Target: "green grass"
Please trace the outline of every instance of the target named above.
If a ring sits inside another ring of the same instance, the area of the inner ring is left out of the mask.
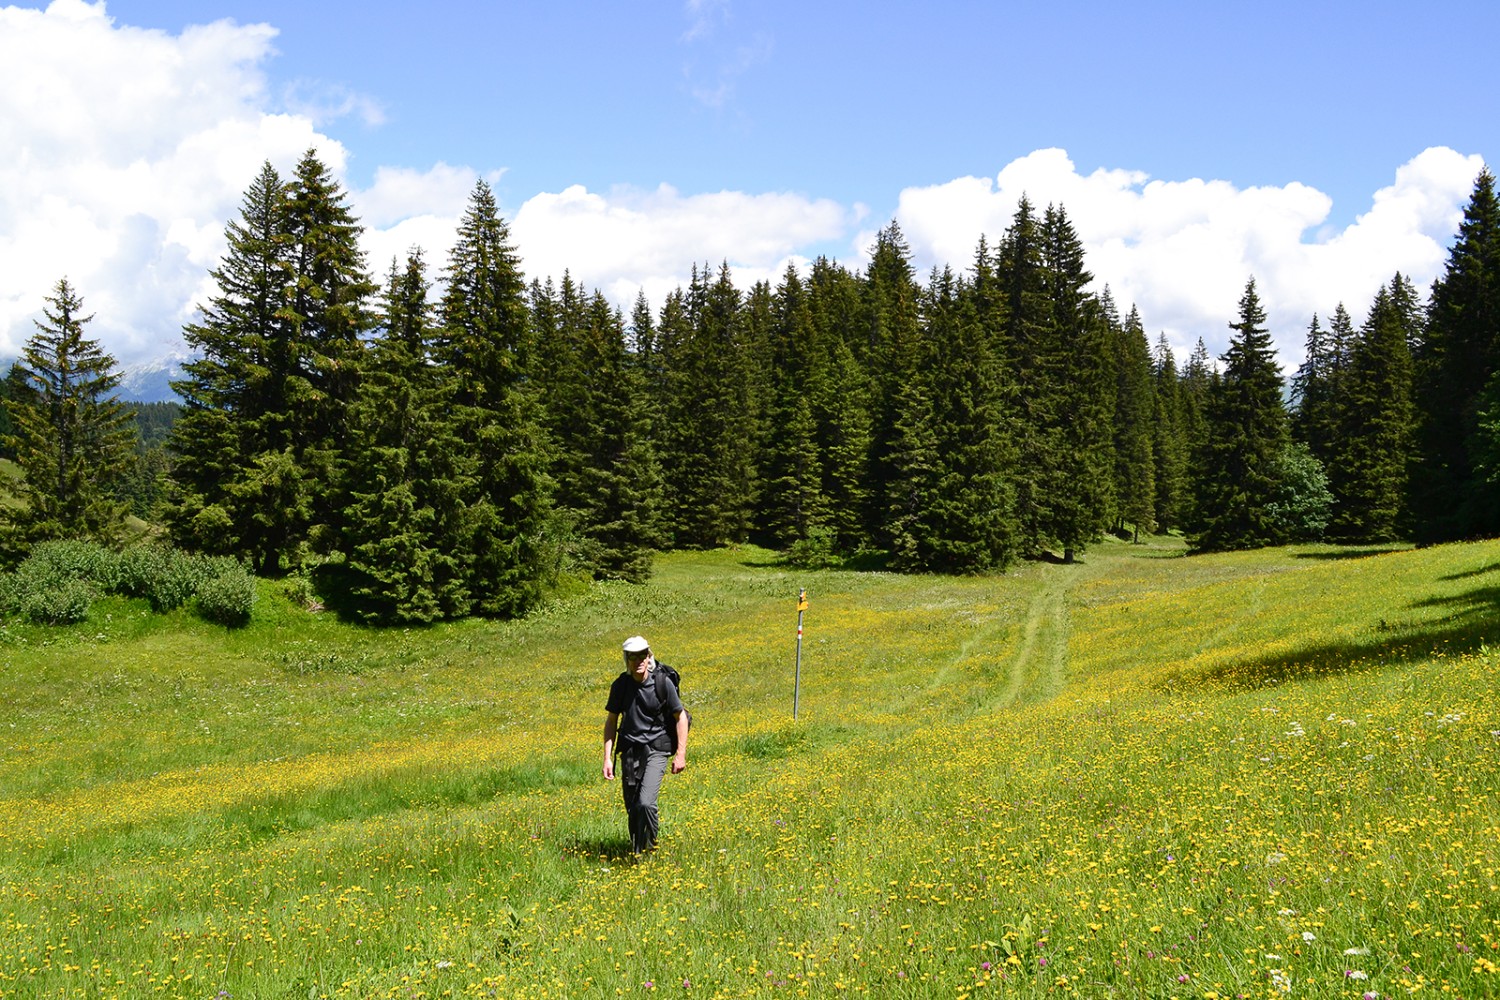
[[[952,579],[834,571],[790,572],[760,549],[666,555],[648,586],[604,585],[517,623],[469,621],[406,631],[359,628],[302,609],[264,582],[250,627],[227,631],[183,613],[156,617],[138,602],[102,600],[82,627],[0,627],[0,997],[33,997],[703,996],[1337,997],[1500,993],[1500,599],[1500,543],[1382,551],[1310,547],[1193,558],[1165,538],[1144,546],[1105,543],[1078,565],[1027,565],[997,577]],[[602,707],[623,637],[639,631],[680,671],[695,722],[687,772],[666,782],[661,849],[643,863],[630,860],[618,788],[598,775]],[[809,589],[798,721],[791,720],[797,588]]]

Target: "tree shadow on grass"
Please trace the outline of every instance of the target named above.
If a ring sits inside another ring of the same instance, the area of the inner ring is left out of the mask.
[[[1404,666],[1442,656],[1471,654],[1500,636],[1500,586],[1479,588],[1462,594],[1413,602],[1408,608],[1448,611],[1439,618],[1380,619],[1370,624],[1366,639],[1339,643],[1325,643],[1274,656],[1244,658],[1206,671],[1201,678],[1209,683],[1236,691],[1278,686],[1285,683]]]
[[[1400,552],[1409,551],[1409,547],[1375,546],[1351,547],[1328,551],[1302,552],[1295,555],[1296,559],[1326,561],[1335,561],[1361,559]]]
[[[871,551],[819,561],[815,564],[806,564],[796,561],[789,554],[782,553],[770,558],[746,558],[740,562],[745,568],[813,571],[830,570],[849,572],[880,572],[889,570],[890,554],[883,551]]]
[[[1500,571],[1500,561],[1472,570],[1452,574],[1442,577],[1443,580],[1450,581],[1476,578],[1493,572]]]

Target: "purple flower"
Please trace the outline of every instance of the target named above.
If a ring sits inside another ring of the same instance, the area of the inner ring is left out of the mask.
[[[1037,961],[1038,963],[1038,968],[1045,968],[1048,964],[1048,960],[1044,957],[1039,957]]]
[[[980,967],[982,970],[987,972],[991,970],[992,966],[989,961],[985,961],[981,963]]]

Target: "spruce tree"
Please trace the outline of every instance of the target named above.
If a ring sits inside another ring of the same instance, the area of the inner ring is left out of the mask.
[[[1331,526],[1334,535],[1354,541],[1387,541],[1403,536],[1405,527],[1405,501],[1408,467],[1413,458],[1413,365],[1409,347],[1415,288],[1399,273],[1388,286],[1379,290],[1364,325],[1353,344],[1342,381],[1341,425],[1338,429],[1337,448],[1326,462],[1337,504]]]
[[[115,393],[120,377],[113,358],[83,332],[92,316],[83,315],[83,301],[65,277],[57,282],[34,332],[25,345],[15,370],[24,384],[3,401],[13,429],[6,441],[22,474],[19,492],[22,506],[5,509],[7,555],[17,560],[31,544],[47,539],[84,538],[111,544],[119,543],[128,507],[116,495],[132,466],[135,435],[132,418]]]
[[[1113,412],[1115,376],[1107,314],[1099,299],[1085,291],[1093,276],[1085,270],[1083,246],[1062,208],[1048,206],[1041,227],[1045,279],[1052,318],[1046,332],[1052,400],[1046,411],[1054,424],[1051,437],[1056,452],[1048,457],[1049,483],[1044,521],[1046,534],[1062,548],[1065,562],[1108,529],[1114,504]]]
[[[1337,449],[1341,420],[1338,408],[1343,402],[1343,352],[1347,347],[1347,336],[1342,332],[1350,317],[1340,302],[1332,331],[1324,330],[1316,315],[1308,326],[1307,353],[1292,381],[1292,436],[1305,444],[1317,459],[1327,463]]]
[[[490,187],[481,179],[471,194],[446,271],[447,285],[439,310],[441,327],[435,354],[452,382],[450,389],[457,434],[473,460],[472,477],[465,487],[461,553],[474,610],[485,615],[518,616],[537,604],[557,569],[558,554],[552,513],[545,438],[532,368],[535,353],[521,265]]]
[[[1419,422],[1418,457],[1411,476],[1411,500],[1417,537],[1427,542],[1500,534],[1500,508],[1494,484],[1477,468],[1484,441],[1479,429],[1485,389],[1500,368],[1500,228],[1500,202],[1496,195],[1493,176],[1487,169],[1479,174],[1443,274],[1433,286],[1426,328],[1415,355],[1415,391]]]
[[[377,622],[419,623],[461,616],[469,611],[470,599],[461,558],[461,497],[468,463],[450,420],[448,385],[432,364],[433,310],[428,300],[429,284],[421,252],[413,249],[402,269],[393,260],[386,290],[383,323],[370,348],[369,364],[350,411],[349,436],[341,471],[349,501],[344,515],[341,542],[356,614]]]
[[[760,478],[763,485],[758,520],[762,537],[770,546],[786,549],[825,528],[829,517],[823,493],[823,465],[818,444],[818,429],[813,402],[826,400],[826,355],[812,320],[807,291],[795,267],[789,265],[773,298],[774,314],[764,366],[768,378],[769,428],[764,440]]]
[[[909,247],[897,223],[893,221],[878,233],[863,284],[863,346],[869,378],[872,434],[868,486],[872,500],[866,522],[872,537],[885,546],[891,543],[883,497],[889,491],[896,472],[891,459],[897,432],[902,387],[915,376],[918,355],[920,290],[916,280]]]
[[[1112,330],[1115,336],[1116,397],[1114,411],[1114,441],[1116,508],[1119,520],[1132,527],[1137,541],[1142,531],[1150,535],[1157,529],[1155,435],[1156,409],[1151,351],[1138,311],[1133,307],[1125,322]]]
[[[1203,476],[1195,517],[1193,546],[1202,550],[1244,549],[1273,544],[1282,540],[1271,504],[1277,500],[1280,463],[1289,438],[1282,394],[1282,378],[1267,327],[1265,313],[1251,277],[1239,302],[1239,320],[1229,325],[1235,332],[1223,359],[1223,378],[1210,394],[1207,415],[1208,435],[1200,465]]]
[[[1016,554],[1011,455],[1001,416],[1004,383],[999,359],[994,356],[989,332],[982,327],[969,286],[946,268],[933,274],[922,299],[922,332],[916,371],[901,391],[894,455],[896,475],[889,490],[893,566],[907,571],[978,572],[1005,566]]]
[[[174,498],[166,513],[172,541],[187,549],[244,555],[262,575],[278,571],[306,530],[306,524],[283,523],[264,533],[256,521],[257,503],[240,503],[258,457],[286,452],[292,448],[292,400],[313,395],[301,366],[292,325],[284,308],[287,275],[291,268],[285,184],[274,168],[266,162],[243,198],[240,217],[226,226],[227,250],[218,268],[209,273],[217,291],[200,309],[200,319],[184,328],[183,338],[196,357],[183,366],[185,377],[172,385],[183,401],[183,410],[167,445],[176,458],[173,466]]]
[[[357,243],[362,230],[345,204],[345,195],[312,151],[307,152],[289,184],[267,163],[246,194],[240,217],[225,230],[229,248],[219,268],[211,273],[218,291],[201,310],[201,320],[184,328],[184,338],[199,357],[185,366],[186,379],[174,384],[186,409],[174,429],[176,499],[167,517],[174,540],[185,547],[246,555],[260,574],[272,575],[294,567],[319,526],[330,544],[343,503],[334,472],[347,429],[347,409],[357,388],[365,334],[371,326],[369,299],[374,290]]]
[[[314,488],[311,499],[314,525],[308,539],[326,548],[348,501],[335,472],[349,428],[348,412],[360,384],[366,335],[375,323],[370,305],[378,290],[368,270],[359,241],[363,230],[347,204],[346,194],[312,149],[301,158],[287,187],[286,233],[291,266],[283,314],[289,322],[310,396],[296,401],[290,414],[294,454]]]
[[[586,300],[567,274],[555,305],[558,320],[553,332],[558,348],[544,353],[554,357],[555,371],[541,379],[546,387],[548,420],[554,447],[555,503],[570,525],[572,557],[577,568],[597,578],[643,582],[650,574],[652,550],[660,543],[656,531],[661,482],[650,439],[652,410],[647,404],[642,372],[628,357],[623,320],[598,291]],[[534,297],[534,302],[549,302],[550,296]]]
[[[853,553],[873,543],[866,514],[872,505],[869,469],[872,435],[869,373],[861,361],[858,332],[862,310],[859,281],[850,271],[821,256],[812,265],[807,284],[808,310],[816,342],[820,344],[826,378],[810,391],[823,479],[821,492],[827,504],[827,520],[840,551]]]
[[[936,546],[949,542],[940,523],[944,499],[944,471],[939,462],[939,450],[931,401],[926,388],[926,372],[915,372],[896,389],[891,405],[896,421],[887,450],[888,474],[880,493],[887,506],[883,533],[889,540],[892,568],[906,572],[932,571],[937,558]]]
[[[1017,453],[1016,512],[1023,553],[1034,558],[1057,543],[1051,517],[1051,502],[1057,477],[1054,463],[1061,452],[1057,383],[1062,378],[1052,336],[1052,314],[1040,226],[1028,198],[1022,198],[996,252],[996,278],[1005,306],[1003,339],[1008,348],[1017,391],[1015,431]]]
[[[1166,531],[1182,528],[1188,503],[1188,448],[1183,423],[1182,389],[1173,352],[1163,332],[1159,337],[1153,356],[1152,393],[1153,408],[1152,427],[1152,453],[1155,464],[1154,482],[1156,489],[1155,509],[1159,530]]]
[[[1179,524],[1185,528],[1197,523],[1200,500],[1209,471],[1202,465],[1208,453],[1210,430],[1208,421],[1209,401],[1220,381],[1220,374],[1203,340],[1199,336],[1182,372],[1179,384],[1179,419],[1186,462],[1186,487],[1182,498]]]
[[[712,282],[708,270],[694,267],[689,288],[668,297],[659,324],[659,358],[664,368],[665,396],[661,459],[665,497],[675,546],[700,549],[744,541],[748,537],[757,488],[755,477],[755,430],[748,401],[746,336],[741,299],[726,262]]]

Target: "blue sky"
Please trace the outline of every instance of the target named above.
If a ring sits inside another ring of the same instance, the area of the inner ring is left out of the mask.
[[[1344,301],[1358,320],[1378,284],[1400,268],[1424,287],[1436,276],[1479,164],[1497,148],[1488,44],[1500,33],[1500,5],[1480,3],[960,3],[917,5],[764,2],[319,4],[245,0],[58,2],[0,5],[0,135],[13,155],[0,174],[0,350],[9,353],[28,336],[46,287],[66,272],[96,312],[95,331],[122,362],[166,352],[201,297],[244,186],[264,159],[285,167],[315,144],[340,172],[365,223],[373,270],[416,243],[440,262],[466,194],[480,176],[491,180],[532,275],[572,273],[625,305],[643,288],[655,305],[695,262],[728,260],[743,285],[824,252],[857,267],[876,229],[897,217],[921,266],[965,265],[980,231],[998,237],[1020,194],[1065,205],[1085,240],[1095,276],[1183,352],[1198,336],[1221,352],[1240,288],[1255,273],[1286,365],[1295,367],[1308,320]]]

